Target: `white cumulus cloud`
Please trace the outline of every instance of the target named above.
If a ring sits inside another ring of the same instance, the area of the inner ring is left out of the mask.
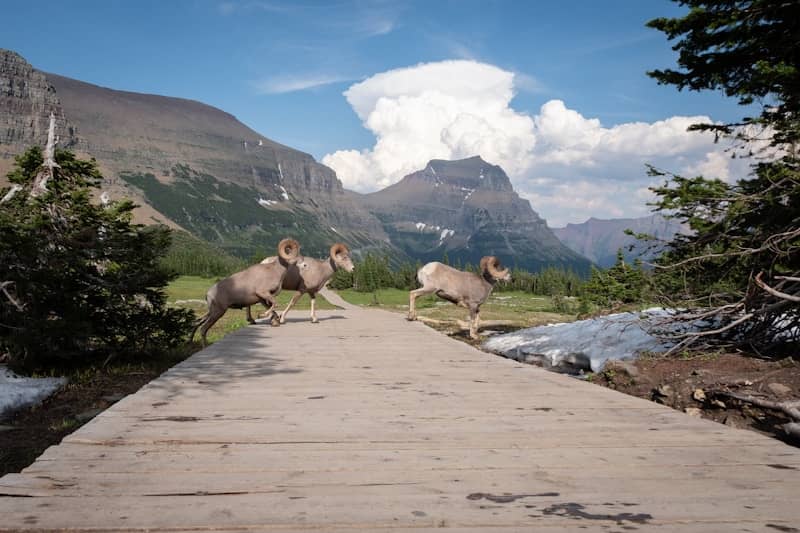
[[[517,191],[553,226],[582,221],[591,216],[605,218],[647,215],[647,187],[658,182],[647,176],[645,163],[677,173],[698,174],[729,180],[745,176],[746,164],[734,163],[710,134],[686,131],[691,124],[713,121],[708,116],[676,116],[650,123],[636,122],[604,127],[598,119],[586,117],[557,98],[544,103],[534,117],[510,107],[517,86],[527,81],[510,72],[489,64],[468,60],[454,60],[419,65],[382,72],[350,87],[343,95],[366,127],[377,137],[374,147],[363,150],[341,150],[325,156],[322,162],[334,169],[347,188],[367,192],[390,185],[407,174],[423,168],[430,159],[457,159],[478,155],[506,170]]]
[[[380,73],[350,87],[345,93],[346,98],[366,127],[375,134],[377,141],[371,151],[342,150],[325,156],[322,162],[335,169],[346,187],[366,192],[393,183],[405,175],[421,168],[432,158],[455,159],[480,154],[486,159],[502,166],[508,173],[520,173],[524,171],[535,142],[533,118],[511,109],[514,74],[487,64],[465,60],[424,64]]]

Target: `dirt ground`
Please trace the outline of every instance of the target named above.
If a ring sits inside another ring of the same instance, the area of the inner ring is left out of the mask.
[[[753,430],[782,440],[800,447],[800,442],[791,440],[784,432],[783,425],[792,420],[778,409],[766,409],[734,397],[747,397],[779,403],[800,400],[800,361],[788,357],[778,361],[770,361],[739,354],[724,353],[720,354],[694,354],[690,356],[650,356],[629,362],[615,362],[607,365],[602,372],[590,376],[590,381],[622,392],[660,403],[694,416],[699,416],[734,427]]]
[[[71,379],[67,385],[39,405],[17,411],[0,421],[0,476],[22,470],[34,461],[49,446],[59,443],[63,437],[71,433],[108,407],[125,396],[136,391],[144,385],[161,374],[164,369],[144,367],[139,369],[120,369],[88,371]]]
[[[776,403],[787,402],[800,402],[800,354],[778,360],[765,360],[738,353],[695,353],[665,357],[657,354],[639,358],[634,361],[611,361],[601,372],[585,377],[592,383],[665,405],[693,416],[698,416],[736,428],[752,430],[800,447],[800,440],[786,434],[783,425],[793,421],[785,413],[777,409],[763,408],[730,396],[749,397]],[[481,350],[481,342],[470,339],[465,331],[436,327],[444,333]],[[513,327],[494,327],[502,333],[518,329]]]

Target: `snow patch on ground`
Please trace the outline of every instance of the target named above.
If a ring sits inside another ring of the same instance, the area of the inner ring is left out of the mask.
[[[67,379],[63,377],[57,378],[28,378],[18,376],[3,365],[0,365],[0,418],[6,414],[14,410],[39,403],[65,384]]]
[[[492,337],[483,344],[483,348],[520,361],[539,361],[547,367],[560,367],[599,371],[608,359],[632,359],[646,351],[665,351],[673,345],[650,335],[645,331],[647,321],[667,317],[668,312],[660,308],[651,308],[638,313],[621,313],[585,320],[534,327]]]
[[[427,226],[426,224],[421,222],[417,222],[415,225],[416,227],[419,231],[423,231],[426,227]]]
[[[258,197],[257,201],[260,205],[264,207],[268,207],[278,203],[277,201],[265,199]]]
[[[288,201],[289,200],[289,196],[287,190],[282,186],[280,186],[282,193],[281,193],[283,198]]]
[[[440,243],[441,244],[445,239],[453,235],[454,235],[455,231],[450,229],[445,228],[441,231],[439,244]],[[437,228],[438,230],[438,225]]]
[[[330,226],[330,229],[334,232],[338,234],[340,233],[332,226]]]

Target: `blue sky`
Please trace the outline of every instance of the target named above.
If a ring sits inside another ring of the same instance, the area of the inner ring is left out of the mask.
[[[559,195],[553,184],[572,176],[586,185],[587,201],[598,194],[589,190],[607,183],[609,202],[624,173],[611,162],[568,156],[560,144],[556,154],[552,149],[564,136],[543,135],[542,105],[559,100],[564,107],[550,106],[557,122],[577,112],[596,139],[611,137],[614,127],[632,123],[654,124],[677,116],[705,116],[722,121],[740,118],[743,110],[717,93],[684,93],[658,85],[644,74],[649,69],[674,66],[675,54],[662,34],[643,25],[656,16],[679,16],[684,10],[667,0],[457,1],[326,2],[263,0],[107,1],[6,3],[3,7],[4,28],[0,46],[20,52],[36,68],[112,88],[196,99],[226,110],[263,135],[307,152],[334,166],[347,186],[364,192],[397,179],[397,175],[430,155],[463,156],[469,148],[462,140],[449,147],[388,158],[380,153],[375,139],[403,137],[386,129],[378,109],[362,109],[362,119],[355,112],[358,94],[348,99],[342,94],[358,82],[364,90],[392,92],[390,85],[369,86],[376,74],[460,59],[448,77],[463,74],[463,84],[473,84],[471,64],[486,65],[513,76],[513,81],[498,79],[513,91],[513,99],[498,98],[498,105],[515,115],[531,118],[531,135],[520,133],[529,146],[520,152],[498,149],[495,162],[516,168],[511,181],[550,220],[562,223],[592,216],[633,216],[644,212],[642,200],[637,209],[585,205],[568,213],[541,206]],[[675,171],[710,161],[708,144],[699,143],[676,155]],[[630,177],[624,187],[641,192],[643,182]],[[440,80],[435,77],[413,82],[435,89]],[[360,160],[332,155],[349,151],[365,153]],[[361,122],[373,113],[381,126],[366,127]],[[459,135],[490,135],[485,128]],[[401,94],[391,93],[396,103],[406,102]],[[486,121],[497,134],[497,124],[490,116]],[[594,151],[603,149],[599,140],[591,140]],[[596,171],[598,164],[608,164],[606,173]],[[367,179],[380,172],[385,179]]]

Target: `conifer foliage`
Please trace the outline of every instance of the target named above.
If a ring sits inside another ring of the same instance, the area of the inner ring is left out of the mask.
[[[20,368],[39,369],[63,362],[71,363],[126,354],[147,354],[175,346],[193,322],[191,312],[167,308],[164,288],[172,276],[159,262],[170,244],[170,231],[164,227],[131,224],[134,205],[128,201],[98,203],[91,195],[101,178],[95,162],[78,159],[69,151],[57,151],[49,157],[38,148],[32,148],[17,158],[15,168],[8,176],[12,186],[0,192],[0,279],[5,289],[0,295],[0,353],[6,353],[12,364]],[[44,161],[51,161],[49,180],[41,181]]]
[[[678,42],[672,48],[679,52],[678,69],[658,70],[648,73],[662,83],[693,90],[721,90],[744,105],[761,107],[760,115],[729,124],[698,124],[695,129],[712,130],[724,137],[732,137],[752,154],[759,154],[749,175],[732,184],[710,177],[685,177],[653,170],[654,174],[667,178],[663,186],[653,189],[658,196],[655,209],[688,225],[693,233],[677,236],[657,262],[655,273],[662,294],[671,303],[685,309],[677,318],[694,323],[701,318],[707,325],[702,331],[684,334],[679,347],[698,343],[734,346],[764,354],[800,342],[800,161],[797,150],[800,132],[800,3],[765,0],[685,0],[678,2],[691,8],[686,16],[673,19],[659,18],[648,23]]]

